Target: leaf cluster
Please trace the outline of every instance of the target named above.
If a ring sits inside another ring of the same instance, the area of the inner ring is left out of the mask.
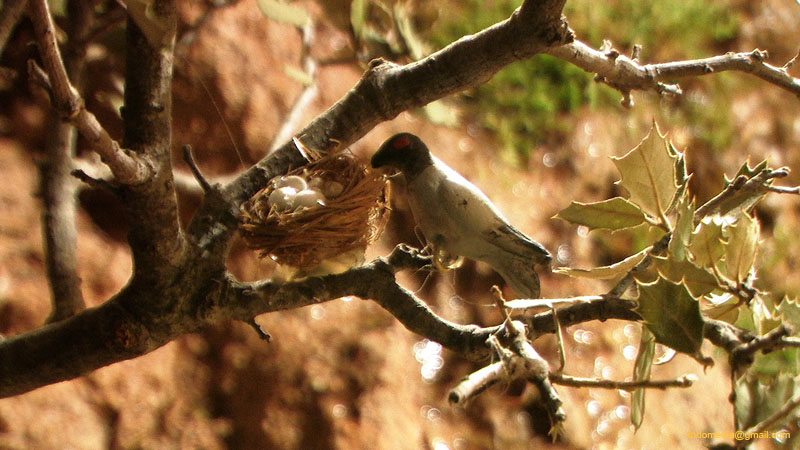
[[[706,322],[720,320],[761,337],[784,324],[796,329],[800,322],[800,312],[796,299],[777,299],[769,292],[756,288],[758,250],[760,226],[753,209],[769,190],[771,179],[763,175],[772,171],[765,160],[753,167],[746,162],[719,195],[697,209],[690,191],[684,153],[678,151],[654,123],[649,133],[638,145],[623,156],[612,159],[622,177],[617,183],[628,192],[628,198],[618,197],[590,203],[574,202],[555,217],[594,230],[628,231],[642,227],[657,229],[651,246],[615,264],[590,269],[558,268],[556,272],[575,277],[606,279],[633,277],[635,288],[631,294],[638,302],[637,312],[644,320],[644,330],[634,373],[635,380],[648,379],[656,342],[669,347],[672,351],[688,354],[704,363],[709,360],[700,353]],[[752,383],[770,383],[798,373],[797,348],[790,348],[757,355],[754,364],[745,371],[738,373],[736,409],[755,408],[740,423],[742,430],[767,414],[771,389],[753,389]],[[636,426],[640,425],[644,408],[644,393],[639,390],[633,398],[633,418]],[[739,189],[749,182],[761,184],[759,189]],[[786,394],[783,389],[779,396],[785,400]]]

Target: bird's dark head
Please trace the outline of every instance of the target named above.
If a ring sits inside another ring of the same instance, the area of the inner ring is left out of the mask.
[[[371,164],[373,168],[378,168],[386,166],[396,168],[405,174],[409,178],[413,178],[427,167],[433,163],[432,157],[428,148],[419,137],[409,133],[399,133],[385,141],[371,159]]]

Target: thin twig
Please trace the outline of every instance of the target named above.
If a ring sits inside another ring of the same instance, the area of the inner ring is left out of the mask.
[[[596,80],[605,83],[626,95],[633,90],[653,90],[660,94],[679,95],[683,93],[679,85],[668,83],[676,79],[694,77],[727,71],[737,71],[751,74],[800,97],[800,80],[789,75],[785,69],[773,66],[764,62],[768,53],[757,49],[750,52],[726,54],[703,59],[644,65],[639,64],[637,60],[629,58],[616,52],[604,52],[593,48],[580,41],[576,40],[571,43],[549,49],[547,53],[572,63],[588,72],[597,73]]]
[[[770,429],[774,424],[787,417],[800,405],[800,395],[797,395],[788,401],[777,411],[757,424],[745,431],[745,434],[752,433],[759,433]]]
[[[201,187],[204,193],[210,192],[213,188],[206,179],[197,165],[192,152],[192,147],[189,145],[184,145],[182,148],[183,156],[184,160],[190,168],[191,171],[194,177]]]
[[[46,160],[41,166],[41,189],[44,206],[43,223],[45,258],[53,308],[47,322],[61,321],[86,308],[80,286],[82,282],[78,276],[76,210],[78,184],[71,174],[73,157],[76,153],[77,134],[75,128],[62,120],[57,111],[53,110],[48,125],[50,138],[46,146]],[[80,89],[84,83],[86,49],[89,43],[88,37],[94,25],[95,12],[91,4],[80,0],[68,0],[66,4],[68,17],[66,28],[68,39],[65,45],[63,64],[66,76]]]
[[[72,157],[74,153],[76,134],[72,126],[61,121],[57,114],[53,112],[49,121],[49,139],[46,146],[47,160],[41,164],[41,187],[43,206],[42,228],[44,236],[45,261],[51,294],[52,310],[46,322],[56,322],[72,316],[85,308],[85,304],[81,290],[81,282],[77,270],[77,261],[76,194],[77,190],[76,181],[70,174]]]
[[[563,409],[561,399],[549,379],[550,370],[549,365],[536,351],[528,339],[524,323],[517,321],[508,321],[505,327],[512,339],[510,348],[520,357],[524,368],[524,375],[527,380],[538,388],[542,403],[549,416],[552,428],[556,428],[566,420],[566,413]]]
[[[271,342],[272,336],[266,331],[264,329],[253,317],[249,323],[256,332],[260,338],[268,343]]]
[[[742,351],[753,353],[759,351],[770,350],[775,348],[780,345],[784,338],[788,336],[792,333],[791,327],[787,324],[781,324],[781,325],[767,333],[747,343],[742,346]]]
[[[776,348],[799,347],[800,347],[800,338],[794,337],[784,337],[776,344]]]
[[[686,388],[692,386],[692,383],[698,379],[693,375],[686,375],[676,379],[664,380],[619,381],[596,378],[587,378],[575,377],[561,374],[551,373],[549,378],[553,383],[566,386],[577,387],[588,387],[632,391],[641,388],[646,388],[665,389],[673,387],[681,387]]]
[[[117,187],[105,180],[100,178],[96,178],[89,175],[82,169],[76,169],[71,172],[71,175],[79,180],[84,183],[94,188],[97,188],[109,191],[110,192],[117,193],[118,191]]]
[[[471,373],[461,380],[457,386],[452,389],[448,395],[448,400],[451,404],[458,405],[465,405],[492,386],[506,379],[507,375],[507,370],[505,366],[502,362],[496,362],[480,368],[476,371]]]
[[[125,184],[139,184],[150,176],[151,168],[141,159],[121,149],[118,143],[114,141],[93,115],[85,108],[83,100],[70,82],[65,69],[55,37],[55,29],[46,0],[30,0],[28,10],[35,29],[41,57],[47,73],[54,106],[61,115],[72,123],[111,169],[118,181]]]

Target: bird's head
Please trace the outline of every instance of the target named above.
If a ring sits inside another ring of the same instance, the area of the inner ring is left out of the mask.
[[[371,164],[373,168],[378,168],[388,166],[399,170],[408,178],[413,178],[427,167],[433,164],[433,159],[428,148],[419,137],[409,133],[399,133],[385,141],[371,159]]]

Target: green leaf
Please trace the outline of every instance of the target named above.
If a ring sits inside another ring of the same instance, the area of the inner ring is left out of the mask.
[[[661,276],[675,283],[684,283],[694,298],[697,299],[711,292],[719,287],[719,283],[713,274],[702,268],[687,260],[677,261],[671,258],[658,257],[654,257],[655,266]]]
[[[678,261],[682,261],[686,259],[686,249],[689,245],[694,224],[695,207],[694,202],[684,198],[684,201],[679,202],[677,209],[678,216],[668,248],[670,255]]]
[[[436,125],[440,125],[451,128],[455,128],[459,125],[460,121],[459,113],[458,109],[453,106],[446,103],[442,100],[439,100],[432,102],[423,107],[424,112],[429,121]]]
[[[797,390],[794,377],[788,374],[783,374],[771,379],[750,375],[743,376],[736,382],[735,389],[736,398],[735,405],[737,424],[737,429],[745,430],[763,421],[779,410],[786,402],[793,398]],[[779,429],[791,415],[787,415],[785,419],[774,424],[773,429]]]
[[[725,266],[728,277],[740,284],[745,281],[753,268],[754,264],[759,233],[759,225],[758,220],[743,211],[737,221],[733,226],[727,227],[723,230],[727,237],[727,241],[725,245]]]
[[[685,285],[675,283],[661,277],[654,283],[639,283],[639,304],[636,310],[644,319],[647,326],[658,342],[677,350],[695,356],[699,351],[703,337],[703,319],[700,313],[699,304],[691,295]]]
[[[772,351],[766,354],[759,352],[756,353],[754,362],[749,370],[763,376],[773,377],[782,374],[790,374],[796,376],[800,371],[800,349],[796,348],[785,348]]]
[[[777,306],[776,311],[780,314],[782,319],[787,322],[796,330],[800,330],[800,305],[797,300],[785,296]]]
[[[635,361],[633,377],[634,381],[642,381],[649,380],[655,351],[655,339],[653,335],[647,328],[643,326],[641,331],[641,335],[639,349]],[[646,389],[640,388],[633,391],[631,403],[632,412],[631,415],[631,420],[636,430],[642,425],[645,409],[645,397]]]
[[[261,11],[268,17],[277,22],[286,24],[301,28],[311,24],[311,18],[307,11],[300,7],[275,0],[258,0],[258,4]]]
[[[753,315],[755,330],[759,335],[763,335],[776,328],[782,324],[777,314],[773,305],[760,295],[756,295],[750,302],[748,306]]]
[[[600,279],[610,279],[620,275],[626,274],[635,266],[643,260],[650,248],[650,246],[642,251],[612,265],[598,267],[591,269],[581,269],[564,267],[554,268],[552,272],[579,278]]]
[[[641,143],[625,155],[621,157],[611,157],[623,178],[617,183],[624,187],[630,194],[630,200],[637,205],[646,213],[657,218],[664,217],[678,192],[678,185],[676,185],[676,163],[678,157],[672,154],[666,144],[665,136],[661,135],[654,121],[653,126]]]
[[[412,21],[411,13],[410,15],[404,3],[397,3],[394,8],[393,15],[399,33],[402,38],[409,53],[414,60],[423,59],[429,52],[426,44],[414,27]]]
[[[689,249],[694,257],[693,262],[701,267],[716,267],[722,258],[725,252],[722,229],[724,221],[721,217],[717,216],[704,218],[693,235]]]
[[[351,4],[350,15],[350,20],[353,31],[356,38],[360,38],[365,24],[366,22],[370,4],[369,0],[353,0]]]
[[[748,157],[748,160],[743,164],[735,175],[730,179],[725,176],[726,184],[730,184],[740,176],[744,175],[748,178],[751,178],[759,173],[764,170],[768,168],[768,160],[763,160],[757,164],[753,167],[750,167],[750,161]]]
[[[722,295],[716,295],[712,294],[708,297],[705,298],[714,305],[703,310],[704,315],[710,318],[724,321],[730,324],[735,324],[739,320],[740,312],[743,308],[736,297],[729,293],[726,293]]]
[[[726,192],[719,194],[725,196],[723,200],[716,202],[715,208],[707,213],[714,214],[737,217],[743,211],[750,211],[765,195],[764,190],[744,189],[739,189],[732,192]],[[733,179],[726,179],[728,184],[733,183],[738,177],[743,176],[750,178],[757,176],[761,172],[768,169],[767,161],[763,161],[755,166],[751,168],[748,160],[739,170]],[[770,178],[763,183],[768,186],[772,184],[773,179]]]
[[[678,151],[674,146],[671,141],[667,141],[666,145],[670,154],[677,158],[675,162],[675,182],[678,187],[678,191],[675,195],[672,203],[666,212],[668,213],[675,209],[681,202],[685,201],[690,177],[687,172],[686,161],[684,153]]]
[[[638,206],[621,197],[616,197],[604,201],[589,203],[572,202],[569,206],[558,213],[555,217],[574,224],[587,226],[591,229],[598,229],[619,230],[633,227],[646,222],[645,214]]]
[[[288,64],[284,66],[284,72],[291,78],[305,86],[310,86],[314,84],[314,79],[306,72],[298,68]]]

